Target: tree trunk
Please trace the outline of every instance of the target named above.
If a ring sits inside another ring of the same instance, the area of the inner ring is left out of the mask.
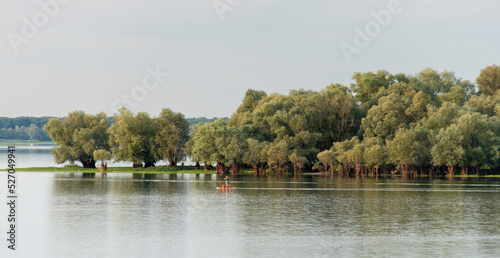
[[[465,165],[462,167],[461,174],[462,175],[468,175],[468,167],[469,166]]]
[[[82,159],[78,160],[82,163],[83,168],[96,168],[95,161],[93,159],[87,160],[83,160]]]
[[[231,166],[231,170],[233,174],[238,174],[240,170],[238,163],[235,161],[234,160]]]
[[[258,164],[254,164],[252,165],[254,170],[255,175],[258,175]]]
[[[228,173],[228,169],[225,165],[224,163],[218,161],[216,167],[216,173],[219,174],[226,174]]]
[[[176,162],[172,161],[169,161],[169,167],[177,167],[177,166]]]
[[[360,177],[360,169],[361,171],[360,165],[361,164],[357,163],[355,165],[355,174],[356,178]]]
[[[107,164],[103,161],[105,160],[101,160],[101,164],[100,168],[101,172],[105,173],[104,172],[106,171],[107,167]]]
[[[196,162],[195,166],[195,170],[199,170],[200,168],[200,163],[198,162]]]
[[[145,162],[144,168],[145,167],[146,168],[150,167],[154,167],[155,166],[154,162]]]
[[[454,172],[454,166],[448,166],[448,173],[451,179],[452,176],[453,178]]]
[[[265,175],[267,171],[266,170],[267,163],[265,162],[261,163],[261,165],[259,171],[260,174]]]

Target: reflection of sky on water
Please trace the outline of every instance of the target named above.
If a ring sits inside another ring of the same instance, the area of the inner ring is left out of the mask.
[[[214,188],[225,181],[215,175],[110,173],[104,178],[101,174],[21,172],[17,174],[19,181],[19,250],[14,253],[20,257],[413,257],[499,257],[500,223],[500,179],[439,180],[419,179],[362,179],[315,176],[286,177],[282,176],[255,177],[251,176],[231,176],[231,182],[237,189],[226,193]],[[8,257],[7,248],[0,248],[0,257]],[[6,214],[6,205],[0,205],[0,214]],[[0,185],[5,185],[6,177],[0,175]],[[5,227],[6,221],[0,222],[0,227]]]

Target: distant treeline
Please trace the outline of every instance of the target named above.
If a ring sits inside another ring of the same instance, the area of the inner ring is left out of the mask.
[[[0,139],[17,140],[51,141],[51,140],[47,133],[43,129],[44,125],[53,117],[15,117],[17,118],[0,117]]]
[[[43,129],[50,119],[55,117],[27,117],[23,116],[23,117],[10,118],[6,117],[0,117],[0,139],[11,140],[21,140],[44,141],[50,141],[51,139],[47,133]],[[186,118],[192,129],[197,123],[206,123],[213,122],[219,118],[214,118],[198,117],[196,118]],[[108,124],[111,124],[113,120],[113,117],[107,117]],[[228,116],[221,119],[225,121],[229,120]]]

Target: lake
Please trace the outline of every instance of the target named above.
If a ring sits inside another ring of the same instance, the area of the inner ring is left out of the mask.
[[[28,146],[30,145],[17,146],[15,147],[17,156],[16,157],[16,163],[18,168],[43,167],[62,167],[69,164],[69,161],[62,164],[57,164],[54,159],[51,153],[51,149],[55,146],[52,144],[47,144],[43,145]],[[132,162],[110,162],[109,165],[119,167],[128,166],[132,166]],[[7,157],[7,153],[8,145],[0,145],[0,158],[3,157]],[[161,166],[168,165],[168,163],[164,161],[160,161],[155,164]],[[186,165],[191,165],[192,163],[186,161]],[[76,162],[74,163],[81,166],[81,162]],[[6,162],[6,158],[4,160],[3,162]]]
[[[284,176],[255,177],[251,176],[231,176],[230,183],[238,189],[225,192],[214,189],[225,181],[216,175],[174,174],[157,174],[151,175],[119,173],[108,173],[107,177],[68,173],[17,172],[17,251],[7,250],[8,205],[0,205],[0,227],[1,231],[0,257],[395,257],[500,257],[500,179],[410,179],[396,178],[362,179],[315,176],[288,177]],[[49,147],[17,147],[16,161],[19,167],[55,166]],[[7,173],[0,174],[0,197],[7,203]],[[0,155],[4,157],[6,169],[7,154],[6,148],[1,148]]]
[[[141,174],[110,173],[104,178],[99,174],[92,178],[81,174],[18,172],[18,251],[9,251],[5,239],[0,247],[1,257],[58,257],[369,257],[407,256],[412,257],[500,257],[500,180],[466,180],[356,179],[327,178],[320,176],[278,177],[232,176],[230,183],[238,189],[223,192],[214,188],[223,184],[223,179],[214,175],[174,174],[147,175]],[[6,233],[7,206],[2,204],[0,224]],[[0,173],[0,185],[5,189],[1,191],[6,201],[6,173]]]

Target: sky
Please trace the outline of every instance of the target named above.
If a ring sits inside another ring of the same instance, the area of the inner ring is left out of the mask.
[[[247,89],[254,89],[285,94],[294,89],[320,90],[332,83],[351,85],[353,73],[384,69],[392,73],[415,74],[428,67],[440,71],[449,70],[465,80],[475,81],[481,70],[487,66],[500,63],[500,0],[291,0],[119,0],[95,1],[73,0],[0,0],[0,82],[2,101],[0,116],[8,117],[29,116],[66,116],[70,111],[81,110],[92,114],[103,112],[111,116],[122,106],[127,106],[133,113],[144,111],[156,117],[164,107],[189,117],[217,117],[230,116],[240,104]]]

